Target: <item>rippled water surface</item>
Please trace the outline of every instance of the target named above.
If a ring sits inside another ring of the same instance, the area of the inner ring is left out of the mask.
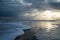
[[[27,21],[23,22],[23,23],[32,27],[32,29],[37,33],[35,34],[37,37],[37,39],[42,40],[60,40],[60,21]]]

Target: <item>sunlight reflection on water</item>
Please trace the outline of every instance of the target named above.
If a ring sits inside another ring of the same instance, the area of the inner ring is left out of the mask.
[[[53,22],[52,20],[52,22],[46,21],[48,22],[44,21],[32,21],[28,22],[28,21],[23,24],[25,24],[30,26],[34,28],[32,29],[37,32],[36,33],[35,35],[37,36],[37,39],[42,40],[60,40],[60,21]]]
[[[37,38],[40,40],[59,40],[60,38],[60,33],[59,29],[60,31],[60,26],[59,28],[60,24],[57,22],[38,22],[37,27],[38,29],[36,30],[40,30],[36,33]]]
[[[55,23],[51,22],[41,22],[38,24],[36,24],[44,29],[45,28],[48,33],[50,30],[54,30],[54,29],[59,26],[56,25],[52,25]]]

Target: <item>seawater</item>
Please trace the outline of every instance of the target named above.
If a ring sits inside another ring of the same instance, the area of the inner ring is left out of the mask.
[[[23,24],[31,26],[32,28],[36,33],[35,35],[36,35],[38,40],[60,40],[60,21],[24,21]]]

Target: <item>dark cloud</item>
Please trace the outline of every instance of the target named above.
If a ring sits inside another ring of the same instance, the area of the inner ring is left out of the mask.
[[[53,2],[48,4],[51,5],[52,8],[55,9],[60,10],[60,2]]]
[[[0,17],[5,17],[3,16],[8,17],[10,17],[14,16],[15,17],[18,13],[19,15],[19,11],[21,13],[25,11],[26,9],[23,5],[16,1],[13,1],[9,0],[11,1],[7,0],[0,0]]]
[[[45,2],[45,0],[0,0],[0,17],[20,17],[21,19],[25,19],[26,18],[27,20],[27,17],[22,16],[26,13],[32,13],[30,12],[34,9],[43,10],[47,10],[52,8],[53,9],[60,9],[60,3],[55,3],[57,2],[53,3],[52,0],[49,1],[47,0],[48,3]],[[31,3],[31,4],[30,5],[30,3]],[[29,16],[29,18],[30,18],[30,17]],[[32,16],[32,18],[33,18],[33,17]]]

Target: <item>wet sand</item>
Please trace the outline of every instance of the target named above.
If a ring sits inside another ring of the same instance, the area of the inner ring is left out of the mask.
[[[35,32],[32,30],[28,30],[24,31],[25,33],[25,34],[21,36],[19,36],[14,40],[37,40],[35,34],[34,36]]]

